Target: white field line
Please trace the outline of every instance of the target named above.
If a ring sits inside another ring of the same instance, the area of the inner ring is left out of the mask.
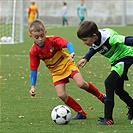
[[[27,55],[7,55],[9,54],[5,55],[1,54],[3,55],[0,55],[0,57],[30,57]]]
[[[7,55],[9,54],[5,55],[2,55],[4,54],[0,55],[0,57],[19,57],[26,58],[30,56],[28,55]],[[95,58],[105,58],[102,56],[92,56]],[[76,56],[73,58],[82,58],[84,56]]]

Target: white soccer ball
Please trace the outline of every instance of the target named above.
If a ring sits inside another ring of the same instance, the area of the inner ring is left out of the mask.
[[[131,124],[133,124],[133,120],[131,120]]]
[[[51,115],[52,120],[57,124],[61,125],[64,124],[68,124],[70,122],[72,114],[71,115],[71,111],[67,106],[63,105],[59,105],[57,106],[52,110]]]
[[[1,42],[6,42],[7,41],[7,37],[6,36],[2,36],[4,37],[1,37]]]
[[[11,42],[12,41],[12,37],[7,37],[7,42]]]

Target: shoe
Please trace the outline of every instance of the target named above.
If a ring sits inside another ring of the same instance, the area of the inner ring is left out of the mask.
[[[103,104],[104,102],[104,101],[106,98],[106,94],[101,93],[99,97],[98,98]]]
[[[106,94],[104,94],[101,100],[101,101],[103,104],[106,98]]]
[[[113,125],[114,123],[115,122],[111,119],[105,118],[100,118],[100,121],[96,124],[99,125]]]
[[[128,119],[131,120],[133,119],[133,110],[129,107],[128,106],[128,111],[127,116],[128,114]]]
[[[78,112],[76,116],[72,118],[72,120],[76,120],[85,119],[88,117]]]

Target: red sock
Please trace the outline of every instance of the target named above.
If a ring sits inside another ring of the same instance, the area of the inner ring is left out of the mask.
[[[65,103],[66,105],[72,108],[75,112],[79,112],[84,115],[87,116],[87,113],[84,112],[82,108],[72,97],[68,96],[68,98],[66,102]]]
[[[88,92],[92,94],[98,98],[99,100],[101,100],[100,96],[101,97],[101,94],[102,96],[105,95],[101,93],[100,91],[92,84],[90,82],[87,83],[89,84],[89,87],[87,91]],[[100,99],[99,98],[100,98]]]

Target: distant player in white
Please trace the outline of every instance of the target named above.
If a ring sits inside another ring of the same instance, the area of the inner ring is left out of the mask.
[[[65,2],[63,2],[62,13],[62,24],[63,26],[67,25],[68,26],[67,13],[67,3]]]

